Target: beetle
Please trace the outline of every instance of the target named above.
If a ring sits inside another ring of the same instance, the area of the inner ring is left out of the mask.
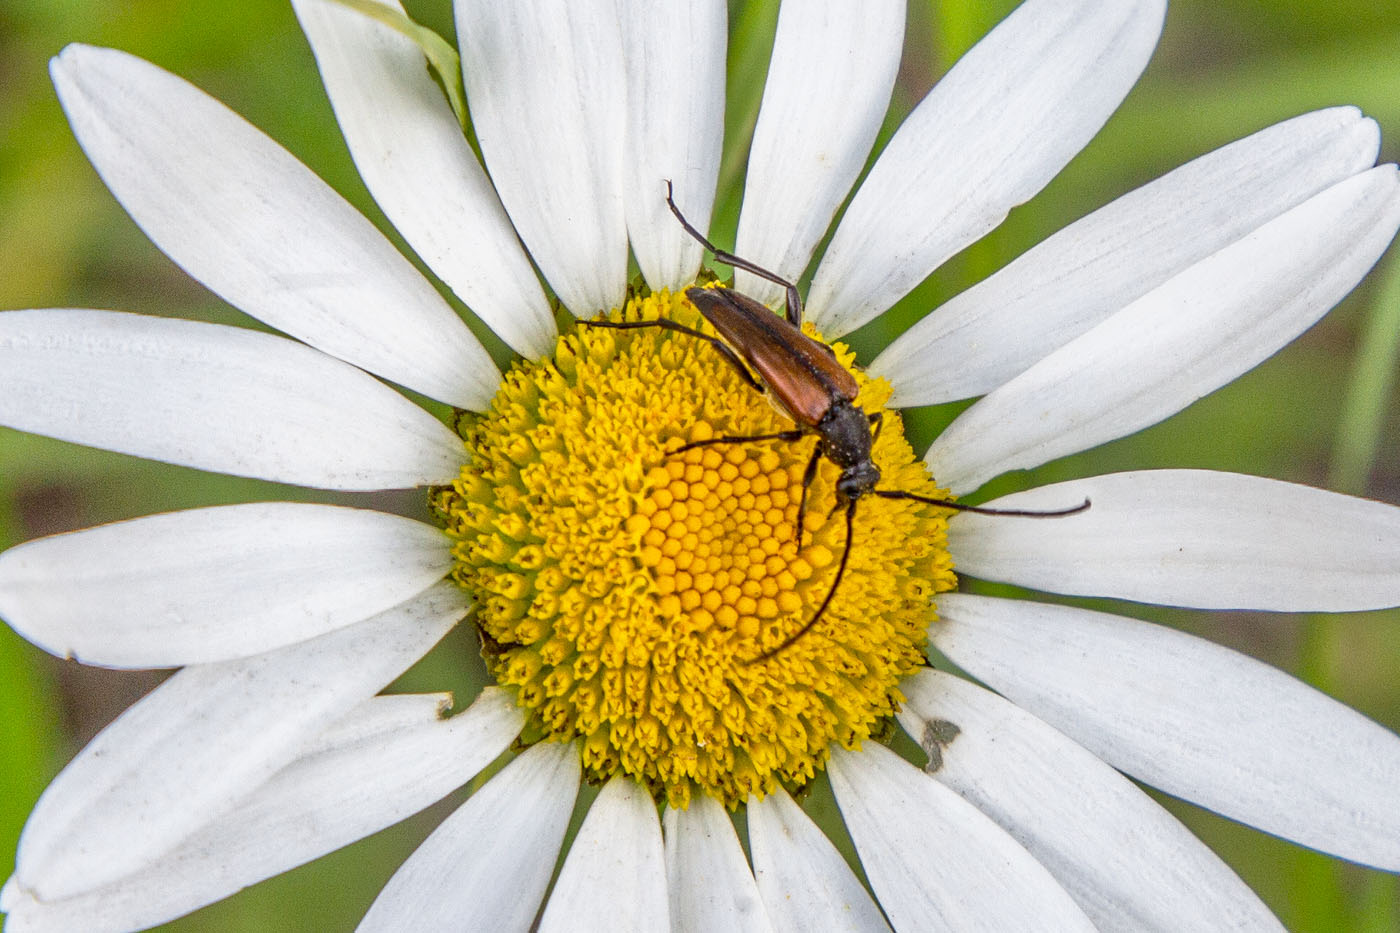
[[[872,460],[872,449],[880,430],[882,413],[868,414],[855,404],[859,384],[837,360],[832,348],[801,331],[802,300],[795,283],[731,253],[717,248],[687,220],[674,202],[672,184],[667,180],[667,206],[688,234],[720,262],[749,272],[785,288],[785,316],[779,316],[758,301],[731,288],[687,287],[685,295],[719,334],[718,338],[666,319],[630,322],[580,321],[580,325],[616,329],[656,327],[683,333],[710,343],[754,390],[767,394],[796,425],[792,430],[749,436],[721,436],[688,443],[669,451],[669,456],[702,446],[775,440],[792,442],[813,434],[819,439],[804,470],[797,519],[798,544],[802,536],[808,492],[822,458],[830,461],[841,471],[836,482],[836,509],[845,508],[845,542],[833,582],[813,616],[783,642],[744,663],[756,663],[782,652],[811,630],[824,615],[844,576],[852,546],[856,504],[864,495],[921,502],[948,509],[989,515],[1043,518],[1073,515],[1090,507],[1089,499],[1075,506],[1055,511],[1002,510],[968,505],[897,490],[875,488],[882,474]]]

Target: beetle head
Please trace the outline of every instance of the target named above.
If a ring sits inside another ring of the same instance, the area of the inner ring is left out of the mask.
[[[881,477],[879,469],[868,458],[844,469],[837,480],[836,487],[839,502],[848,502],[859,498],[874,487]]]

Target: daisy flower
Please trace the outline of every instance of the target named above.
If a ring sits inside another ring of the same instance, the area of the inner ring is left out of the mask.
[[[1239,654],[1161,626],[1056,601],[954,592],[960,575],[1039,591],[1205,609],[1343,611],[1400,605],[1400,508],[1263,478],[1195,470],[1148,470],[1073,479],[992,500],[1000,510],[1090,509],[1055,519],[960,513],[921,501],[863,497],[852,524],[836,518],[838,470],[804,440],[721,442],[793,429],[712,342],[658,327],[580,328],[573,318],[707,327],[685,290],[714,280],[664,201],[668,179],[688,220],[707,229],[719,175],[727,25],[722,0],[456,3],[462,83],[480,163],[453,108],[455,73],[431,70],[396,4],[293,0],[359,173],[388,219],[440,282],[520,355],[503,374],[441,293],[362,216],[278,145],[192,85],[118,50],[69,46],[51,72],[75,135],[112,192],[158,247],[214,293],[283,334],[112,311],[28,310],[0,313],[0,424],[194,468],[344,492],[423,487],[436,522],[339,505],[259,502],[163,514],[28,542],[0,555],[0,616],[35,645],[95,666],[179,670],[105,729],[54,780],[32,811],[1,899],[10,931],[130,930],[162,923],[396,823],[470,781],[475,790],[399,868],[363,919],[361,930],[1274,929],[1279,922],[1224,863],[1133,783],[1133,779],[1265,831],[1364,865],[1400,870],[1400,738],[1295,679]],[[1400,227],[1396,166],[1377,166],[1378,127],[1352,107],[1306,113],[1208,154],[1072,224],[928,315],[862,368],[838,337],[872,320],[1045,185],[1104,124],[1143,70],[1163,26],[1163,0],[1028,0],[967,53],[901,124],[858,187],[893,86],[904,29],[904,1],[785,3],[752,144],[735,253],[799,280],[844,204],[806,292],[806,324],[851,374],[862,410],[882,417],[871,455],[885,488],[941,500],[1155,424],[1258,364],[1313,324],[1363,278]],[[379,693],[458,624],[476,628],[494,684],[449,715],[447,696]],[[904,435],[899,409],[976,397],[919,459]],[[824,771],[844,825],[814,823],[802,802]],[[733,287],[776,307],[783,289],[741,271]],[[818,626],[783,646],[830,599]],[[849,840],[868,888],[840,850]]]

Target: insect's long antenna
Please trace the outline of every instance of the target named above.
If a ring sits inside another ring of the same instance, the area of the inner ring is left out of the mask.
[[[1088,498],[1078,505],[1056,510],[1019,510],[1001,509],[973,506],[947,500],[933,498],[896,490],[881,490],[875,489],[868,493],[887,499],[912,500],[954,510],[986,515],[1017,517],[1042,518],[1062,517],[1080,513],[1090,508],[1091,503]]]
[[[778,654],[793,644],[813,628],[822,617],[832,601],[843,578],[852,547],[853,533],[853,525],[857,500],[852,499],[847,502],[846,515],[846,540],[833,582],[824,599],[812,617],[797,631],[775,647],[743,662],[746,665],[760,662]]]
[[[831,603],[844,576],[852,547],[854,518],[857,499],[850,499],[846,505],[846,540],[833,582],[824,599],[811,618],[798,630],[778,645],[744,662],[745,665],[761,662],[782,652],[810,631],[820,620]],[[1088,498],[1078,505],[1062,509],[1044,511],[995,509],[975,506],[894,490],[870,490],[870,494],[889,499],[913,500],[949,509],[987,515],[1036,518],[1062,517],[1079,513],[1088,509],[1091,503]]]

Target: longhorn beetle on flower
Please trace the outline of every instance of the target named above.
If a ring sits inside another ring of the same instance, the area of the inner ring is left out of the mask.
[[[689,335],[711,344],[757,392],[770,392],[779,409],[797,425],[791,430],[748,436],[721,436],[687,443],[669,452],[673,455],[702,446],[775,440],[792,442],[813,434],[820,438],[804,471],[797,518],[797,538],[802,536],[808,491],[822,457],[842,470],[836,482],[836,509],[844,507],[846,523],[845,543],[831,587],[811,618],[783,642],[746,662],[756,663],[782,652],[813,628],[829,607],[843,578],[851,550],[857,500],[866,495],[921,502],[953,510],[1003,516],[1043,518],[1068,516],[1089,509],[1089,499],[1073,507],[1050,511],[1003,510],[978,507],[897,490],[876,489],[881,473],[872,460],[872,448],[881,426],[881,413],[868,414],[856,406],[857,381],[837,360],[831,347],[801,332],[802,301],[795,283],[731,253],[717,248],[686,219],[673,200],[672,184],[667,180],[667,205],[684,229],[720,262],[754,274],[785,288],[785,317],[781,317],[759,302],[731,288],[690,286],[684,294],[721,336],[715,337],[667,319],[628,322],[580,321],[581,326],[626,329],[657,327]]]

